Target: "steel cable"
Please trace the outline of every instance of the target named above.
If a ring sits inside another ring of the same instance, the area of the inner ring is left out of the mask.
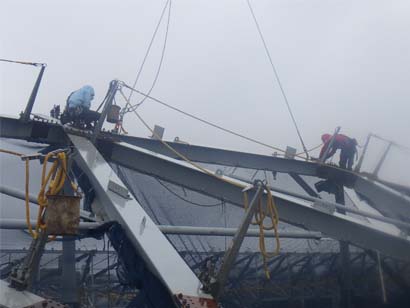
[[[296,121],[290,106],[288,99],[284,90],[277,71],[272,59],[268,48],[262,32],[249,0],[247,0],[247,3],[258,31],[268,58],[277,81],[281,92],[294,125],[299,138],[301,143],[307,159],[309,159],[309,155],[300,132]]]

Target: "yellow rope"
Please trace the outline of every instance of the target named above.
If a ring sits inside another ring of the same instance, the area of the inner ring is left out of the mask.
[[[50,151],[46,156],[44,160],[42,172],[41,187],[38,196],[38,201],[40,208],[38,212],[36,228],[36,232],[37,236],[41,229],[45,230],[46,225],[43,221],[44,213],[48,205],[48,200],[47,195],[54,195],[58,194],[63,187],[66,179],[66,154],[63,152],[61,152],[56,155]],[[46,177],[47,165],[48,161],[51,157],[55,157],[56,159],[53,163]]]
[[[32,237],[36,237],[36,233],[33,231],[30,220],[30,214],[29,195],[29,159],[25,160],[25,206],[26,222],[28,229],[29,232]],[[23,156],[23,154],[12,151],[1,149],[0,148],[0,153],[3,153],[21,157]]]
[[[278,230],[279,217],[276,205],[273,197],[269,188],[267,188],[265,184],[265,189],[267,193],[266,204],[265,211],[262,202],[262,194],[257,201],[258,203],[258,207],[254,215],[255,220],[251,224],[259,226],[259,247],[262,255],[265,273],[267,279],[270,279],[270,274],[267,265],[267,259],[279,254],[280,250],[280,239],[279,235]],[[275,237],[276,245],[275,252],[271,253],[267,252],[265,238],[265,231],[273,229],[275,233]],[[266,216],[269,216],[271,220],[271,226],[267,226],[264,224]],[[245,191],[244,194],[245,209],[249,208],[248,207],[248,199],[247,194]]]
[[[25,159],[25,192],[26,222],[29,233],[33,238],[37,238],[41,230],[46,228],[45,223],[41,220],[43,219],[45,210],[48,204],[47,195],[57,195],[63,187],[67,176],[67,159],[65,151],[57,154],[50,152],[45,157],[42,170],[41,181],[41,187],[37,199],[39,206],[37,217],[35,230],[33,230],[30,221],[29,186],[29,179],[30,175],[29,168],[29,159]],[[3,153],[21,157],[25,155],[8,150],[0,149],[0,153]],[[47,171],[47,165],[50,158],[56,158],[48,172]],[[74,191],[77,191],[78,187],[71,181],[71,185]],[[55,238],[54,236],[49,239]]]

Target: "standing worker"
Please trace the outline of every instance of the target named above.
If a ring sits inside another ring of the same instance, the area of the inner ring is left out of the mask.
[[[354,159],[357,154],[357,143],[356,139],[347,136],[342,134],[336,134],[332,145],[328,153],[324,159],[324,161],[329,158],[333,156],[339,148],[341,150],[340,157],[339,166],[345,169],[352,170],[353,163]],[[321,138],[324,145],[323,146],[320,153],[320,159],[322,159],[326,152],[329,146],[332,139],[332,135],[328,134],[323,134]]]
[[[81,128],[92,128],[92,123],[98,120],[100,116],[98,112],[90,110],[91,104],[95,94],[94,90],[92,86],[87,85],[71,93],[67,99],[66,109],[62,115],[61,120],[62,124],[73,122],[74,126]]]

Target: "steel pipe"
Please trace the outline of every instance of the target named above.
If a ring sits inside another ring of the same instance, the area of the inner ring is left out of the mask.
[[[0,219],[0,229],[13,229],[22,230],[27,229],[27,224],[25,220],[23,219]],[[95,228],[101,225],[100,223],[96,222],[80,222],[79,226],[79,230],[86,230]],[[31,220],[30,222],[32,227],[35,228],[36,224],[36,220]]]
[[[213,236],[234,236],[237,231],[237,228],[209,227],[177,226],[166,225],[157,225],[161,232],[168,235],[190,235]],[[299,231],[294,231],[288,232],[284,231],[279,233],[280,238],[320,239],[324,236],[319,232]],[[4,219],[0,219],[0,229],[15,229],[22,230],[27,229],[26,221],[22,219]],[[95,222],[80,222],[79,229],[84,230],[95,228],[101,225],[101,223]],[[247,237],[259,237],[259,229],[249,229],[246,234]],[[271,231],[265,231],[265,237],[274,237],[275,233]],[[35,227],[37,221],[31,220],[32,227]]]
[[[237,233],[237,228],[210,227],[203,227],[181,226],[159,225],[158,224],[158,228],[165,234],[172,235],[192,235],[215,236],[233,236]],[[321,232],[301,231],[280,231],[278,235],[282,238],[290,238],[317,239],[321,239],[323,236]],[[246,236],[249,237],[259,237],[259,229],[248,229]],[[276,232],[270,231],[265,231],[265,237],[274,237]]]
[[[3,186],[5,185],[0,185],[0,193],[16,198],[21,200],[25,200],[25,193],[17,189],[11,187]],[[81,210],[80,211],[80,217],[86,220],[94,221],[98,221],[97,220],[96,218],[91,216],[93,214],[87,211]],[[38,205],[38,201],[36,196],[30,194],[29,197],[29,202]]]

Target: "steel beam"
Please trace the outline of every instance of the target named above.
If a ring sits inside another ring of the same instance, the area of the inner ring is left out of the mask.
[[[227,150],[168,142],[172,147],[192,160],[199,162],[246,168],[304,175],[315,176],[326,179],[332,179],[354,190],[361,195],[365,197],[369,204],[388,217],[395,218],[405,221],[410,221],[410,199],[396,194],[372,181],[349,171],[327,165],[320,165],[308,162]],[[25,123],[13,117],[0,116],[0,137],[20,139],[51,144],[65,144],[70,143],[61,125],[44,121],[32,121]],[[106,133],[101,138],[108,139],[111,144],[113,140],[121,139],[130,144],[136,145],[173,158],[177,158],[175,154],[169,151],[160,141],[150,139],[127,136],[122,136]]]
[[[326,165],[318,166],[317,164],[300,161],[240,152],[174,143],[169,143],[177,150],[184,154],[194,161],[265,170],[284,172],[288,173],[293,172],[297,174],[316,176],[327,179],[333,179],[346,186],[352,188],[359,194],[365,198],[368,203],[387,217],[399,219],[403,221],[410,221],[410,199],[372,181],[342,169]],[[42,142],[52,144],[67,144],[68,140],[62,126],[52,123],[37,121],[31,121],[27,123],[23,123],[16,118],[8,117],[0,117],[0,137],[23,139],[29,141]],[[146,139],[142,138],[105,134],[105,138],[110,140],[101,140],[109,148],[116,145],[111,141],[115,138],[121,138],[125,141],[139,145],[157,152],[175,158],[175,154],[171,153],[157,140]]]
[[[169,291],[171,295],[183,294],[185,296],[200,298],[211,301],[212,297],[201,291],[201,283],[185,262],[167,239],[156,226],[149,216],[142,207],[132,196],[128,194],[125,186],[99,152],[89,140],[79,136],[69,135],[76,149],[75,160],[86,174],[94,187],[97,197],[100,201],[104,211],[110,219],[120,223],[129,239],[152,272],[158,277]]]
[[[114,80],[110,82],[109,89],[106,98],[104,106],[99,119],[95,126],[95,127],[93,131],[92,142],[94,143],[97,137],[100,133],[103,126],[104,122],[111,107],[117,91],[119,84],[118,80]]]
[[[402,221],[410,222],[410,198],[398,193],[387,187],[384,187],[376,182],[366,179],[359,177],[355,182],[353,189],[358,193],[361,198],[365,199],[368,204],[376,209],[385,216],[401,220]]]
[[[64,306],[51,300],[43,298],[32,293],[27,291],[19,291],[9,286],[8,282],[0,280],[0,307],[10,308],[23,307],[31,307],[36,308],[47,307],[64,308]]]
[[[198,162],[253,169],[302,175],[315,176],[326,179],[332,179],[348,187],[352,188],[369,200],[371,205],[388,217],[395,218],[405,221],[410,221],[410,199],[398,196],[385,189],[376,183],[359,175],[343,169],[327,165],[323,165],[319,166],[314,163],[255,154],[191,145],[183,144],[172,142],[166,142],[173,147],[173,148],[193,161]],[[128,136],[119,136],[118,138],[127,143],[176,159],[180,159],[177,155],[164,146],[160,141],[150,139]]]
[[[320,197],[316,191],[299,175],[294,173],[291,173],[289,174],[298,185],[310,196],[321,199],[320,198]]]
[[[20,121],[20,120],[14,117],[4,116],[0,116],[0,137],[7,138],[20,139],[28,141],[35,142],[51,144],[67,144],[69,141],[64,131],[63,127],[56,122],[37,121],[31,120],[27,122]]]
[[[303,161],[282,158],[270,156],[248,153],[208,147],[170,142],[166,141],[173,148],[193,161],[205,163],[261,170],[267,170],[288,173],[293,173],[312,176],[316,175],[317,164]],[[117,137],[126,143],[147,149],[151,151],[177,159],[180,158],[167,148],[158,140],[156,140],[122,135]]]
[[[61,291],[61,299],[63,303],[68,304],[72,307],[77,307],[79,300],[79,295],[77,289],[76,272],[75,263],[76,265],[75,254],[75,238],[64,236],[65,239],[62,244],[63,248],[62,261]]]
[[[240,248],[242,244],[246,233],[248,229],[253,217],[261,195],[263,192],[263,187],[261,182],[258,183],[252,200],[249,204],[247,211],[235,235],[231,242],[230,246],[224,255],[221,267],[218,273],[216,278],[216,282],[211,286],[213,293],[216,298],[220,298],[222,294],[229,274],[233,264],[238,254]]]
[[[38,92],[41,82],[46,66],[46,64],[42,63],[44,64],[37,64],[41,66],[41,68],[35,84],[33,88],[29,99],[24,112],[21,115],[21,117],[22,121],[26,122],[30,120],[30,115],[32,111],[33,106],[38,93]]]
[[[273,192],[280,217],[284,221],[312,230],[320,231],[330,237],[349,242],[362,247],[372,247],[381,251],[386,254],[405,259],[410,259],[410,241],[393,234],[380,230],[366,222],[361,222],[351,217],[336,213],[331,215],[312,208],[312,203],[304,200]],[[237,206],[243,207],[242,193],[239,187],[222,181],[215,177],[202,172],[184,162],[180,162],[134,146],[123,144],[108,143],[110,144],[100,144],[99,148],[108,160],[112,162],[142,173],[150,175],[218,199],[223,199]]]
[[[268,186],[271,190],[276,192],[281,193],[301,199],[313,202],[318,202],[323,204],[329,208],[333,208],[341,210],[345,213],[347,212],[358,215],[364,217],[392,224],[398,227],[406,229],[410,229],[410,224],[400,220],[394,219],[376,214],[371,213],[354,208],[348,208],[340,204],[333,202],[328,201],[318,198],[297,193],[287,190],[271,186]],[[251,181],[245,178],[233,175],[230,175],[232,178],[251,184]]]
[[[352,275],[351,270],[350,255],[349,244],[344,241],[339,241],[340,252],[341,266],[344,270],[341,273],[341,307],[345,307],[348,308],[352,307]],[[345,205],[345,201],[344,194],[345,196],[344,187],[340,185],[335,185],[337,186],[335,196],[335,201],[339,204]],[[344,210],[339,208],[337,211],[343,214],[345,214]]]

